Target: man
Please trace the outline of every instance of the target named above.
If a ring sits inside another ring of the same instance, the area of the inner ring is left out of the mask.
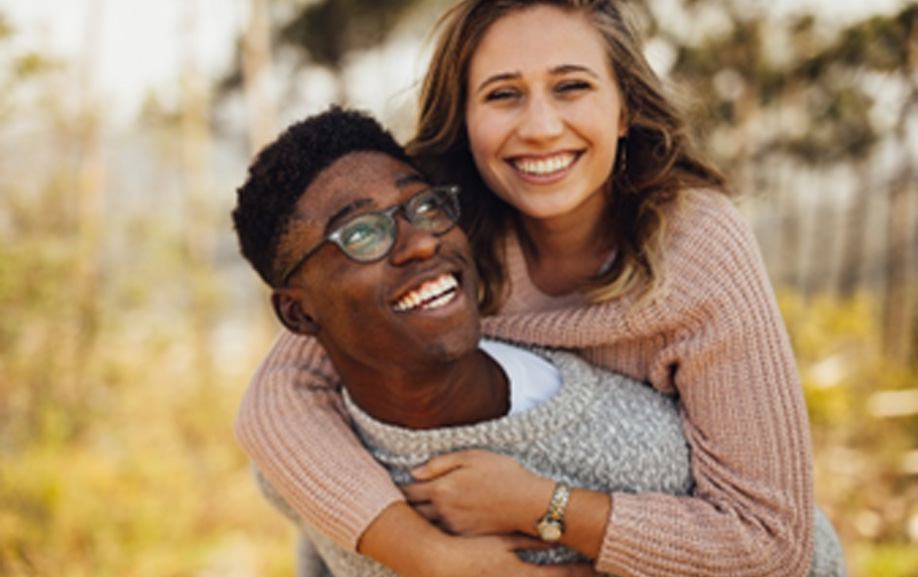
[[[525,552],[525,559],[543,564],[587,560],[570,549],[595,557],[609,512],[609,492],[619,490],[687,494],[691,489],[689,455],[674,402],[641,385],[597,369],[574,356],[554,351],[531,352],[509,344],[481,341],[477,303],[477,276],[467,240],[456,224],[459,217],[458,189],[432,186],[414,168],[402,149],[374,120],[357,113],[334,109],[295,125],[260,154],[239,192],[234,218],[243,254],[272,289],[272,302],[278,318],[291,331],[316,338],[326,352],[345,391],[345,402],[356,430],[374,457],[386,466],[398,484],[412,481],[408,470],[437,454],[469,448],[487,448],[513,457],[535,473],[520,491],[527,506],[508,515],[520,519],[515,528],[570,547]],[[533,546],[533,541],[498,537],[458,538],[438,531],[402,502],[384,511],[362,537],[359,555],[345,551],[304,523],[303,528],[334,575],[392,575],[384,564],[403,574],[442,574],[445,566],[461,574],[501,574],[560,575],[589,574],[589,566],[535,567],[521,563],[513,554],[514,549]],[[283,510],[284,502],[265,485],[266,491]]]

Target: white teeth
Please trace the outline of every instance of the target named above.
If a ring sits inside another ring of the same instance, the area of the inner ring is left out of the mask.
[[[525,173],[538,176],[548,175],[562,170],[567,168],[574,162],[576,155],[572,153],[563,153],[551,157],[538,159],[518,159],[513,161],[514,166],[519,170]]]
[[[424,309],[432,309],[441,307],[451,301],[458,287],[458,282],[452,274],[444,274],[434,279],[426,282],[407,293],[395,303],[394,308],[397,312],[405,312],[420,307]]]
[[[445,305],[452,300],[453,295],[452,291],[448,293],[443,295],[426,304],[423,308],[428,309],[432,309],[439,308]]]

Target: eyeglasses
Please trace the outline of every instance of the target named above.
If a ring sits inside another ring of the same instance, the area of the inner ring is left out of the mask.
[[[444,234],[453,228],[457,222],[460,214],[460,209],[458,197],[460,190],[458,186],[439,186],[425,189],[404,202],[379,211],[362,214],[343,224],[324,237],[321,241],[309,250],[285,271],[282,276],[282,285],[287,285],[290,278],[308,259],[316,253],[328,242],[335,243],[348,258],[360,263],[371,263],[382,259],[390,253],[396,242],[398,234],[398,226],[394,216],[400,211],[413,226],[438,236]]]

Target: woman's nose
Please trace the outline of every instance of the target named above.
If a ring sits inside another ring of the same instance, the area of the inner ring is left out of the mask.
[[[549,97],[534,92],[526,104],[518,128],[518,133],[521,138],[529,140],[541,140],[553,138],[560,135],[563,131],[563,121],[556,106]]]
[[[405,264],[415,260],[425,260],[437,254],[440,246],[440,237],[424,229],[412,224],[406,219],[398,216],[396,220],[398,226],[395,244],[390,257],[391,263],[397,266]]]

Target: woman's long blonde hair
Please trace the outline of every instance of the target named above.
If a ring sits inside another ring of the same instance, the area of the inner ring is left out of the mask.
[[[481,309],[486,315],[497,311],[502,303],[506,276],[499,248],[500,240],[514,221],[515,209],[497,197],[482,181],[470,152],[465,121],[468,75],[471,59],[489,27],[505,15],[537,5],[549,5],[584,14],[605,40],[608,57],[623,97],[628,136],[620,142],[617,161],[611,175],[607,230],[617,254],[612,266],[590,282],[583,290],[593,302],[611,299],[634,290],[647,295],[663,280],[662,251],[667,212],[662,208],[687,188],[710,188],[726,192],[725,177],[695,149],[681,114],[665,95],[662,83],[644,58],[638,36],[626,17],[623,0],[463,0],[451,8],[438,22],[439,39],[422,86],[416,135],[407,146],[409,153],[436,179],[460,184],[463,189],[463,226],[470,238],[482,282]]]

